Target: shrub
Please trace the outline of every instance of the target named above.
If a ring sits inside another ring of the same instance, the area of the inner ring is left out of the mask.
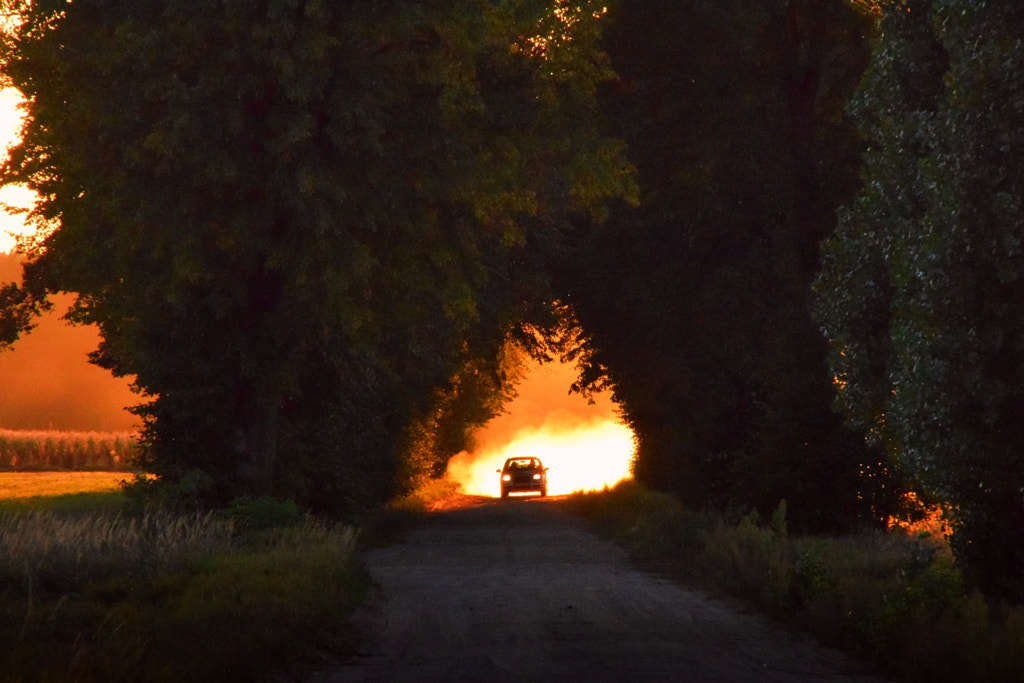
[[[765,526],[754,513],[734,522],[720,514],[685,511],[674,498],[648,491],[632,480],[600,493],[579,494],[569,503],[616,540],[628,546],[643,561],[656,564],[659,570],[718,595],[735,597],[768,614],[801,625],[822,640],[873,660],[886,672],[911,681],[1017,681],[1024,678],[1024,605],[994,605],[978,593],[969,593],[948,546],[938,537],[916,537],[900,529],[840,537],[790,537],[786,529],[783,503]]]

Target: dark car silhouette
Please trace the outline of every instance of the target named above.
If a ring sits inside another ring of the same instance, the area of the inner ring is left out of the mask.
[[[510,492],[523,492],[538,491],[542,497],[547,495],[547,469],[537,457],[520,457],[507,459],[502,470],[497,470],[501,476],[501,498],[507,498]]]

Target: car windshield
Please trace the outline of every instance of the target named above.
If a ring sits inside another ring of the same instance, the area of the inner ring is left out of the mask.
[[[526,458],[524,459],[509,459],[505,465],[505,470],[532,469],[536,469],[540,468],[540,462],[534,458]]]

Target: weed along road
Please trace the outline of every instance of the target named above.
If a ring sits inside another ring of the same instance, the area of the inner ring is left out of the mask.
[[[802,636],[635,569],[622,550],[590,533],[585,523],[560,509],[558,499],[522,498],[503,501],[465,498],[462,504],[433,514],[400,544],[370,552],[365,558],[376,587],[350,623],[362,636],[357,655],[347,662],[340,662],[308,679],[317,683],[359,681],[825,681],[876,682],[865,667]]]

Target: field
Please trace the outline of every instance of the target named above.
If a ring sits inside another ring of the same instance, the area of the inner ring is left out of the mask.
[[[81,514],[116,513],[124,507],[126,499],[120,485],[121,480],[131,480],[134,474],[122,472],[0,472],[0,518],[6,514],[36,511],[42,509],[67,515],[77,512]]]
[[[130,471],[137,449],[137,436],[131,432],[99,432],[25,431],[0,429],[0,471]]]
[[[106,681],[255,680],[317,649],[335,647],[322,638],[361,598],[367,584],[356,563],[354,527],[325,523],[300,513],[293,504],[264,499],[241,501],[229,509],[200,515],[163,513],[129,514],[118,482],[129,475],[109,472],[0,473],[0,643],[0,681]]]
[[[120,481],[132,479],[133,474],[125,472],[84,471],[86,472],[0,472],[0,500],[94,493],[106,493],[120,491]]]

